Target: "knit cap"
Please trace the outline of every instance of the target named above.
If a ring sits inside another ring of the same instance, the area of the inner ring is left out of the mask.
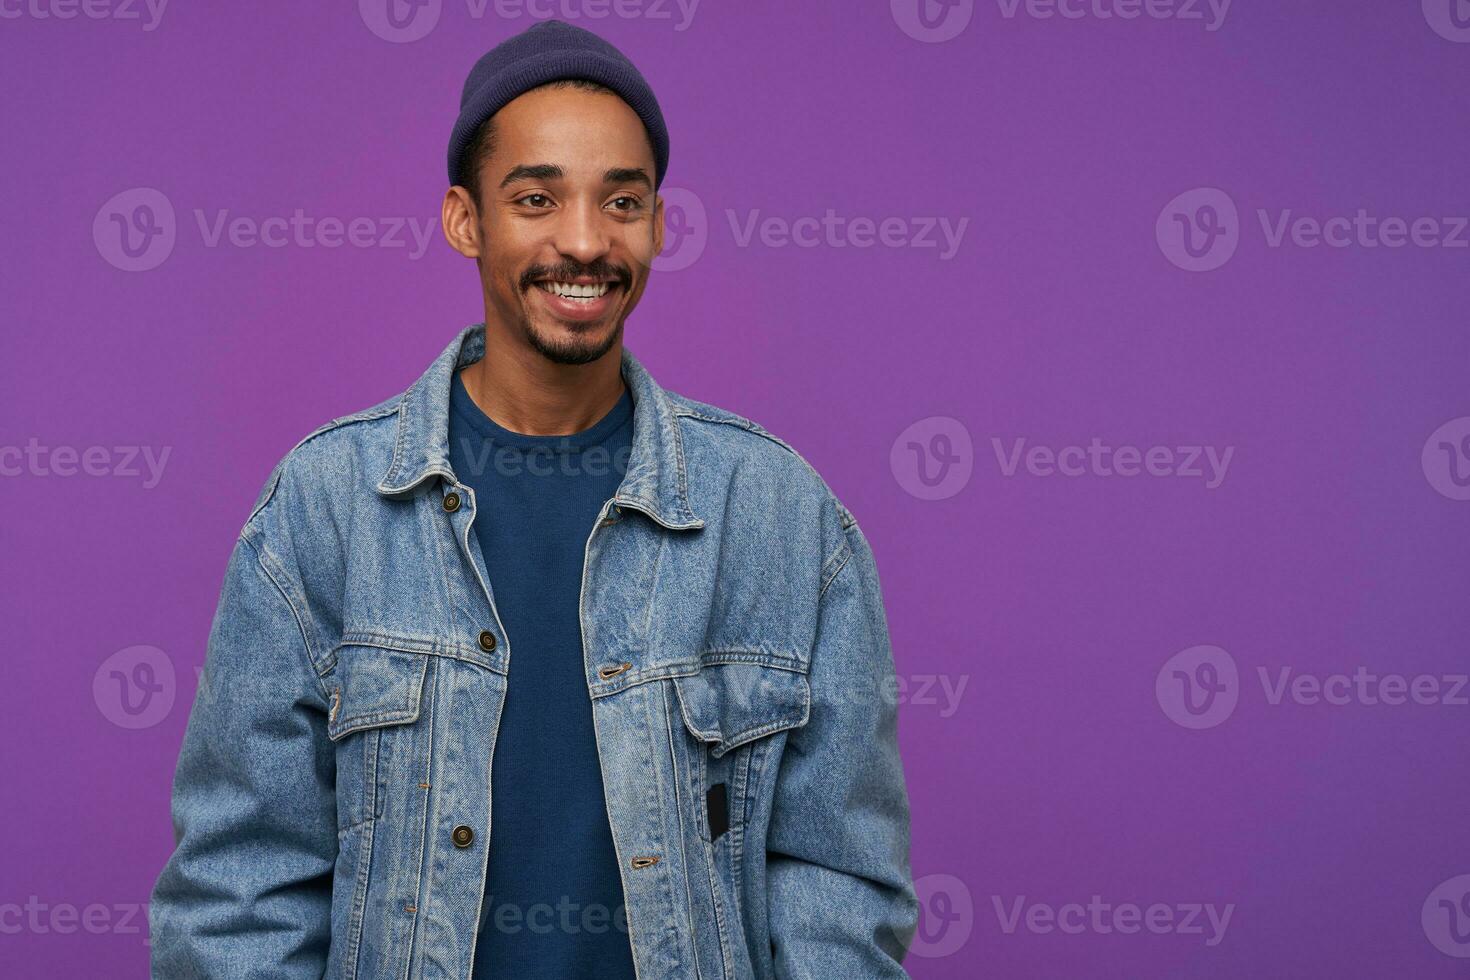
[[[480,124],[513,99],[538,85],[564,78],[582,78],[599,82],[616,91],[644,122],[655,158],[655,187],[660,186],[668,164],[669,138],[661,110],[651,89],[636,67],[613,45],[592,32],[556,19],[541,21],[495,46],[476,62],[464,83],[459,112],[448,145],[448,174],[451,185],[464,184],[459,162]]]

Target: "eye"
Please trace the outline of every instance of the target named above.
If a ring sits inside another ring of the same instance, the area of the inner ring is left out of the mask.
[[[550,200],[548,196],[539,192],[532,192],[517,199],[517,203],[523,203],[535,208],[542,208],[545,204],[549,204]]]
[[[637,198],[630,195],[621,195],[611,202],[615,209],[627,213],[641,209],[643,203]],[[621,201],[624,206],[619,206]]]

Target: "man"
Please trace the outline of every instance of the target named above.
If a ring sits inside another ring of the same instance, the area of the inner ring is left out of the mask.
[[[614,47],[589,32],[550,20],[502,43],[473,66],[451,139],[442,226],[451,245],[478,266],[486,320],[462,331],[407,392],[313,431],[277,464],[235,544],[174,779],[175,849],[156,883],[150,908],[155,977],[614,978],[897,978],[918,916],[909,867],[909,809],[897,744],[893,663],[874,557],[855,519],[793,448],[749,420],[662,389],[621,341],[662,243],[668,132],[648,83]]]

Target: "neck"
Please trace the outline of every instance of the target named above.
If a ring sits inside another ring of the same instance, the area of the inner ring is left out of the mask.
[[[591,427],[616,405],[626,387],[621,376],[621,337],[597,360],[583,364],[561,364],[552,361],[528,345],[508,336],[508,331],[491,326],[485,332],[485,356],[461,370],[461,377],[468,394],[478,407],[497,424],[513,432],[538,436],[569,435]]]

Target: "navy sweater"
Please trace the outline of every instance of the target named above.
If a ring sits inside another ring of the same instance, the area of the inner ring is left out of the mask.
[[[600,510],[622,481],[632,440],[633,401],[627,389],[612,410],[590,428],[570,436],[529,436],[504,429],[479,410],[455,373],[449,423],[450,460],[456,476],[475,490],[474,529],[487,566],[493,600],[511,648],[507,693],[492,762],[492,801],[487,883],[474,964],[475,980],[634,980],[622,886],[607,815],[583,661],[578,606],[585,543]]]

